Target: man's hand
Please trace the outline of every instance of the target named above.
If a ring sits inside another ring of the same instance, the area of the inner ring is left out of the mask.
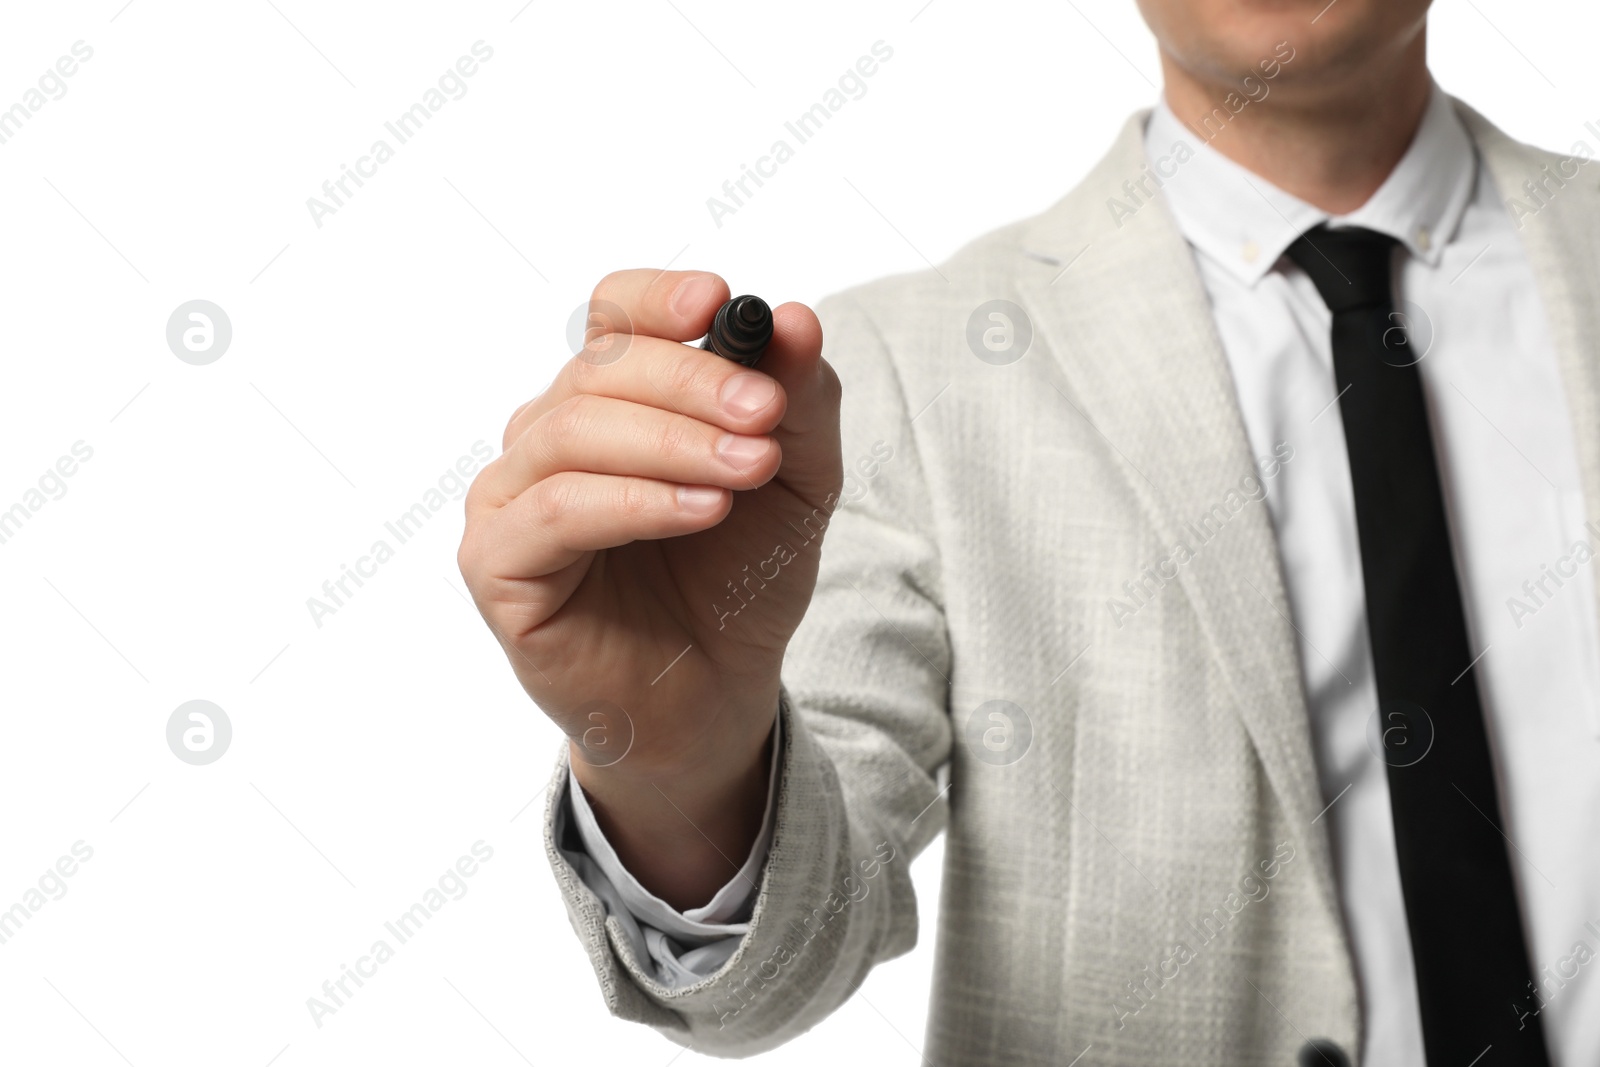
[[[574,769],[625,865],[652,891],[680,907],[697,906],[730,877],[759,830],[767,778],[766,757],[784,651],[813,594],[821,540],[842,486],[838,378],[821,356],[821,328],[812,310],[795,302],[774,308],[775,334],[757,371],[683,343],[702,337],[730,289],[710,273],[630,270],[606,276],[593,293],[585,349],[567,363],[549,388],[514,413],[504,435],[504,454],[481,471],[470,490],[459,562],[474,599],[529,694],[569,737]]]

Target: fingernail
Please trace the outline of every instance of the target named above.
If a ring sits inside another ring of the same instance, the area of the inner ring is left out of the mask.
[[[769,376],[753,373],[741,373],[733,376],[721,387],[720,400],[726,412],[737,417],[748,417],[768,406],[776,395],[776,383]]]
[[[704,305],[712,294],[715,282],[709,275],[697,274],[680,283],[670,301],[671,310],[677,315],[687,317]]]
[[[677,492],[680,506],[689,511],[696,512],[711,512],[721,505],[722,498],[722,490],[713,487],[695,486],[679,486]]]
[[[742,470],[751,466],[765,456],[769,446],[766,437],[731,434],[723,434],[716,443],[716,452],[723,460],[736,469]]]

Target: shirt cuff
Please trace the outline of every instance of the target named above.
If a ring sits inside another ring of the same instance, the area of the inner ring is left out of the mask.
[[[741,869],[702,906],[680,912],[647,890],[625,867],[600,828],[588,801],[569,764],[566,799],[578,837],[591,863],[578,867],[581,878],[602,897],[618,901],[639,925],[659,964],[664,964],[661,949],[679,948],[669,952],[677,966],[668,965],[668,971],[684,970],[698,978],[709,974],[724,962],[744,934],[775,827],[775,805],[782,747],[782,715],[775,721],[768,794],[762,828]],[[606,886],[595,885],[596,878],[604,878]]]

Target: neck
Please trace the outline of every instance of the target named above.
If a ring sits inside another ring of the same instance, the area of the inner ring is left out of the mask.
[[[1269,94],[1251,102],[1220,130],[1200,124],[1230,97],[1245,99],[1238,82],[1214,81],[1183,68],[1164,49],[1162,53],[1166,102],[1176,116],[1220,153],[1283,190],[1331,214],[1347,214],[1364,204],[1389,175],[1412,141],[1429,100],[1431,82],[1425,61],[1425,40],[1420,33],[1397,55],[1375,58],[1331,84],[1268,83]]]

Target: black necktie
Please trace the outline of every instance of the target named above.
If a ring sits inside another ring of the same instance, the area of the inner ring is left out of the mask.
[[[1318,227],[1297,239],[1286,254],[1310,277],[1332,314],[1333,365],[1352,481],[1378,701],[1377,738],[1386,763],[1400,875],[1414,961],[1427,1063],[1433,1067],[1548,1065],[1527,954],[1475,676],[1421,379],[1392,293],[1391,266],[1396,239],[1370,230]]]

